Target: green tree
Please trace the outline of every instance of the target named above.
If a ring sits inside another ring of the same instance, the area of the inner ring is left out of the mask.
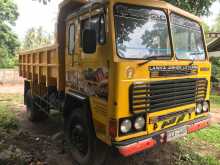
[[[210,32],[211,30],[209,26],[209,25],[204,22],[202,24],[204,31],[206,34]]]
[[[217,82],[220,81],[220,73],[219,75],[220,71],[220,59],[216,57],[212,57],[213,58],[210,58],[211,63],[212,61],[212,80],[213,82]]]
[[[165,0],[168,2],[174,5],[179,7],[180,8],[185,10],[198,16],[202,16],[211,14],[209,9],[213,2],[217,1],[215,0]]]
[[[220,32],[220,13],[219,13],[215,20],[215,24],[213,26],[211,30],[213,32]]]
[[[28,49],[32,49],[41,47],[52,43],[52,36],[46,32],[44,31],[42,27],[38,27],[40,28],[32,28],[28,30],[25,36],[24,43],[23,41],[22,49],[26,50]]]
[[[12,32],[14,31],[10,28],[14,26],[19,14],[18,15],[17,7],[13,0],[0,0],[0,59],[1,57],[0,63],[0,67],[6,67],[9,65],[11,65],[9,61],[11,61],[10,58],[14,58],[16,51],[19,46],[19,43],[16,34]]]
[[[164,0],[178,7],[180,7],[180,8],[190,12],[191,13],[196,14],[194,15],[200,16],[209,15],[210,12],[209,9],[213,2],[217,1],[215,0]],[[46,5],[47,3],[51,1],[52,0],[31,0],[33,1],[37,1]]]

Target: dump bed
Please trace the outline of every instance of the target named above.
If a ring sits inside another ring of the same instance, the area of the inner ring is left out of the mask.
[[[53,45],[51,46],[50,46],[33,50],[22,52],[19,54],[19,72],[20,76],[21,76],[27,80],[29,80],[34,84],[44,84],[47,86],[54,86],[58,87],[59,81],[58,83],[59,77],[59,68],[58,49],[57,45]]]

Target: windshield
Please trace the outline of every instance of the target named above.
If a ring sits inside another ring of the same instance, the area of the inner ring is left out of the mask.
[[[163,11],[159,10],[142,7],[127,5],[119,4],[115,6],[114,10],[116,33],[116,43],[117,47],[118,55],[123,58],[134,59],[146,59],[150,57],[156,57],[160,58],[165,57],[170,58],[171,56],[170,42],[168,30],[167,19],[165,14]]]
[[[171,24],[173,40],[177,59],[192,60],[204,60],[205,58],[204,44],[203,43],[202,32],[199,24],[184,17],[172,13],[171,16]]]

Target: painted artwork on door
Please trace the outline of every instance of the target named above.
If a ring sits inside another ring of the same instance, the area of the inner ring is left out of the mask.
[[[67,82],[70,83],[72,88],[79,90],[85,93],[89,96],[97,96],[99,97],[107,100],[108,96],[108,72],[107,68],[103,67],[100,67],[95,69],[91,68],[88,68],[82,71],[68,71],[66,77]]]

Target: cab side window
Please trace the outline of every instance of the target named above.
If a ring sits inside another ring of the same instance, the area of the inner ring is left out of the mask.
[[[69,55],[73,55],[75,50],[75,25],[73,24],[72,23],[69,27],[69,33],[68,38],[69,36],[68,45],[68,51]]]
[[[86,29],[92,29],[96,31],[96,34],[97,42],[102,45],[104,44],[106,40],[105,23],[105,19],[103,14],[99,15],[97,15],[91,18],[86,19],[81,22],[81,47],[82,45],[82,39],[83,31]]]

